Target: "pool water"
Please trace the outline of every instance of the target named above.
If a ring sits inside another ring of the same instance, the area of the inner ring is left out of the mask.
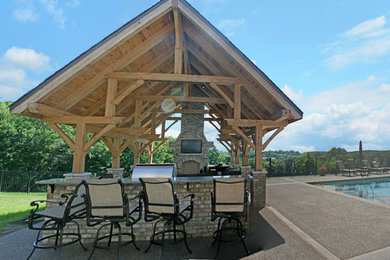
[[[334,191],[341,192],[345,194],[351,195],[362,198],[390,205],[390,178],[389,177],[385,178],[377,178],[371,179],[353,180],[341,181],[324,183],[318,184],[320,185],[329,188]]]

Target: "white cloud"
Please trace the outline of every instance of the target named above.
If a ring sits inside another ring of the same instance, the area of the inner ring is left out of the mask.
[[[53,16],[53,19],[60,29],[64,29],[65,27],[65,22],[67,19],[62,8],[58,6],[58,0],[39,0],[40,3],[44,8],[47,13]]]
[[[0,59],[0,98],[3,100],[14,100],[35,86],[42,79],[33,80],[42,73],[52,70],[50,63],[50,57],[42,53],[38,53],[34,50],[15,47],[11,47]]]
[[[360,23],[347,31],[340,35],[340,39],[332,43],[328,44],[322,53],[330,53],[329,57],[325,59],[325,65],[333,69],[338,70],[342,69],[351,64],[360,63],[374,63],[380,58],[389,54],[390,54],[390,30],[384,26],[386,26],[386,18],[383,16]]]
[[[218,26],[217,26],[227,37],[231,37],[235,35],[238,30],[239,32],[246,23],[246,21],[244,18],[240,18],[238,19],[227,19],[221,20]]]
[[[14,16],[18,21],[25,22],[33,22],[38,20],[38,15],[35,11],[35,10],[32,6],[24,8],[14,10]]]
[[[390,84],[383,83],[371,75],[365,80],[355,82],[333,89],[324,91],[304,99],[308,101],[303,106],[306,112],[303,119],[290,125],[273,140],[268,147],[269,150],[279,149],[288,150],[297,150],[301,152],[312,150],[321,150],[326,151],[334,147],[340,147],[350,150],[357,150],[359,140],[363,141],[365,149],[387,149],[390,142],[390,106],[389,102],[390,98]]]
[[[352,37],[361,37],[366,38],[379,36],[385,34],[389,30],[387,30],[382,27],[384,27],[386,23],[386,19],[383,15],[381,17],[363,22],[355,26],[343,34],[348,37],[354,36]]]
[[[56,0],[19,0],[19,7],[14,10],[14,16],[18,21],[25,22],[34,22],[38,20],[38,18],[44,17],[46,15],[51,16],[55,24],[57,24],[58,28],[63,29],[65,28],[65,24],[68,18],[67,17],[64,10],[64,7],[70,8],[74,8],[80,5],[80,0],[70,0],[63,2]]]
[[[34,49],[29,49],[19,48],[14,46],[7,50],[5,54],[2,58],[2,62],[8,66],[7,67],[28,69],[37,72],[41,72],[50,69],[50,57],[42,53],[37,53]]]
[[[301,101],[303,98],[303,90],[298,90],[300,91],[296,92],[290,87],[286,84],[285,84],[282,90],[291,100],[295,102],[297,101]]]

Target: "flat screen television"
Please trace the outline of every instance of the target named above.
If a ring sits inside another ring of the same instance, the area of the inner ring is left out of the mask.
[[[181,143],[181,153],[202,153],[202,140],[192,140],[186,139],[188,140],[182,140]]]

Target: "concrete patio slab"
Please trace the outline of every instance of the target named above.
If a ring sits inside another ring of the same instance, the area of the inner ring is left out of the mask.
[[[315,181],[322,178],[314,177],[296,177],[292,178],[271,178],[267,180],[267,203],[273,207],[289,220],[297,226],[304,232],[328,250],[341,259],[346,259],[378,250],[390,246],[390,210],[388,207],[363,201],[362,199],[351,197],[317,188],[302,182],[303,181]],[[336,175],[330,179],[338,179]]]

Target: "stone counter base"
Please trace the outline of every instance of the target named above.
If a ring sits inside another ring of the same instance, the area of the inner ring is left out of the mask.
[[[210,193],[213,189],[213,181],[203,181],[201,182],[182,183],[175,183],[175,189],[180,199],[181,198],[191,193],[195,194],[193,215],[192,219],[185,224],[186,231],[189,238],[194,237],[211,237],[213,233],[217,228],[217,221],[211,222],[211,197]],[[143,214],[141,220],[133,226],[136,241],[148,240],[153,232],[153,226],[154,222],[145,222]],[[82,236],[83,243],[92,243],[95,238],[99,226],[88,227],[86,223],[86,219],[78,220]],[[73,192],[75,188],[75,184],[68,184],[66,185],[56,184],[53,193],[51,193],[51,189],[49,185],[48,188],[47,198],[54,200],[61,200],[61,194],[66,193]],[[142,188],[140,183],[133,183],[129,184],[124,184],[125,191],[128,195],[129,200],[139,194]],[[77,228],[74,224],[70,224],[65,227],[64,232],[77,232]],[[122,228],[122,232],[129,232],[130,228],[123,223]],[[248,221],[243,223],[246,230],[248,229]],[[135,201],[130,201],[131,205],[135,205]],[[63,241],[65,242],[69,241],[65,236]],[[53,206],[48,204],[47,209]],[[109,231],[109,227],[107,227],[107,234]],[[128,239],[123,236],[124,241]],[[161,223],[161,230],[162,230],[163,223]],[[177,229],[181,229],[180,225]],[[115,234],[118,231],[114,230]]]

